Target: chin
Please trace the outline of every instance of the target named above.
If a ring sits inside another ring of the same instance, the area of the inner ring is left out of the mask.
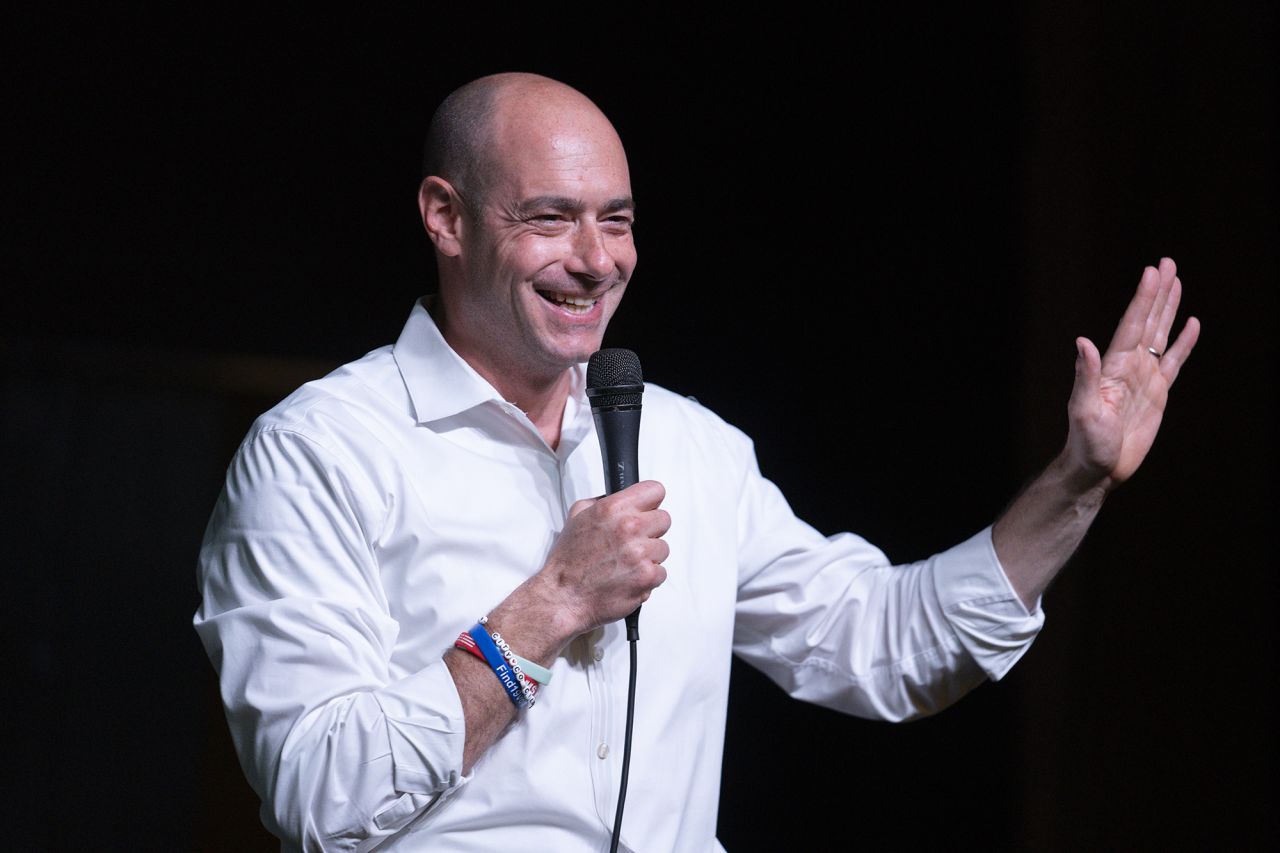
[[[578,338],[546,353],[552,360],[567,367],[588,361],[591,355],[601,348],[603,335],[593,335],[588,339]]]
[[[565,369],[571,368],[575,365],[587,362],[594,353],[601,347],[597,344],[590,348],[586,348],[576,349],[562,353],[557,359],[558,363],[562,365]]]

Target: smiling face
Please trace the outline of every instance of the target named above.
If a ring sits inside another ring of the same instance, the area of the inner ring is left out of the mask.
[[[544,382],[562,376],[569,366],[585,360],[600,347],[605,328],[620,300],[637,261],[632,234],[633,207],[626,157],[615,131],[599,110],[578,92],[558,85],[502,93],[491,118],[492,143],[487,150],[483,181],[476,188],[476,198],[463,199],[455,255],[441,265],[442,328],[452,347],[484,375],[513,378],[523,383]]]

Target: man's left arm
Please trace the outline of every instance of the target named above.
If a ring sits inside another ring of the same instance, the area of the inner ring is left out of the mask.
[[[1088,338],[1077,338],[1076,376],[1068,407],[1069,427],[1066,445],[1059,455],[1010,506],[994,525],[992,536],[995,551],[1015,592],[1030,609],[1079,545],[1108,493],[1133,475],[1149,451],[1160,426],[1169,390],[1199,337],[1199,321],[1191,316],[1171,347],[1168,343],[1181,296],[1181,285],[1173,260],[1164,257],[1157,268],[1148,267],[1104,354]]]

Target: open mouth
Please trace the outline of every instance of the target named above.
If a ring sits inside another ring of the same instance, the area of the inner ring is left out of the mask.
[[[569,295],[550,291],[538,290],[536,292],[545,300],[573,314],[585,314],[591,311],[599,297],[592,298]]]

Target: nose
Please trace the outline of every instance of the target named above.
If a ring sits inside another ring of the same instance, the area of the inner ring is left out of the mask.
[[[610,277],[617,264],[606,243],[605,236],[596,222],[588,219],[581,222],[575,231],[571,253],[566,268],[569,272],[586,276],[597,281]]]

